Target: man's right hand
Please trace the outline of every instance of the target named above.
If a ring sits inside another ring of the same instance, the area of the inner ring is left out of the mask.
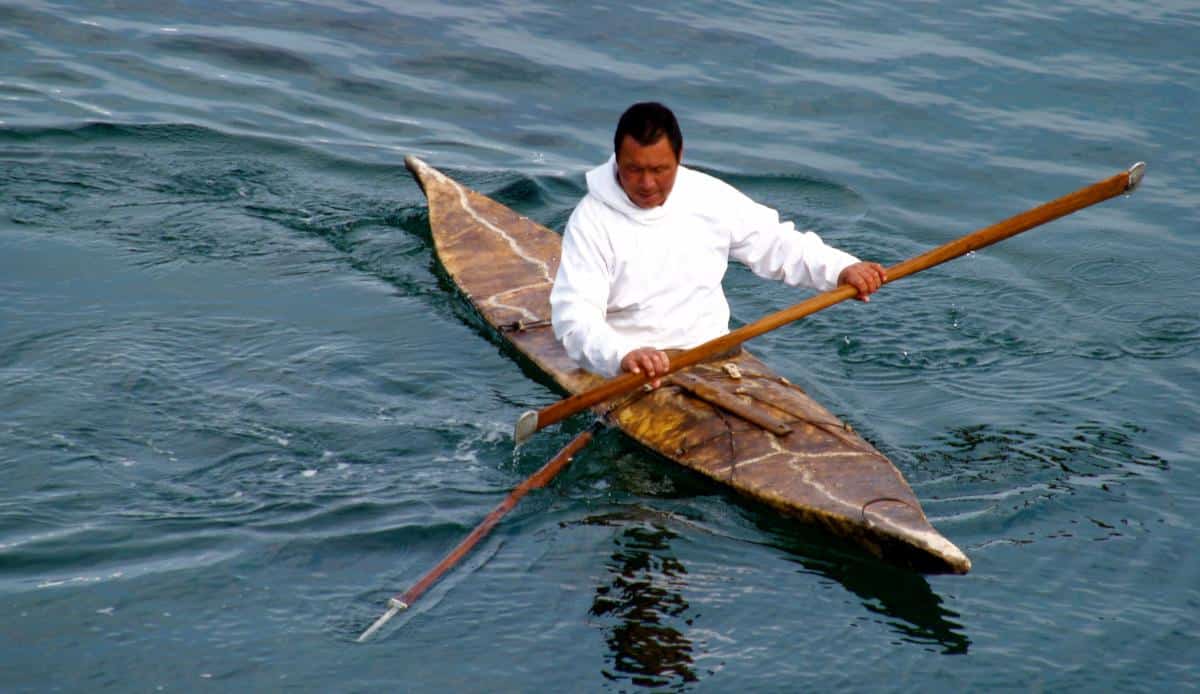
[[[620,366],[623,371],[639,374],[644,374],[651,379],[651,386],[657,389],[661,384],[660,377],[668,372],[670,364],[668,356],[665,352],[651,347],[642,347],[629,352],[621,359]]]

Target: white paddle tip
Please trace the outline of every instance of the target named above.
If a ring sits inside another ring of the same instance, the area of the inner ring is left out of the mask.
[[[1132,192],[1141,182],[1144,176],[1146,166],[1145,162],[1137,162],[1128,170],[1129,178],[1126,192]]]
[[[538,415],[536,411],[530,410],[523,413],[518,420],[514,429],[514,440],[516,445],[520,445],[530,437],[537,431]]]
[[[388,601],[389,609],[380,617],[365,631],[358,637],[357,642],[362,643],[368,639],[398,613],[402,610],[407,609],[407,604],[395,598],[393,598]]]

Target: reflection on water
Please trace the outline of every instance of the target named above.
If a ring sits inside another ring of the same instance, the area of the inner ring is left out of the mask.
[[[880,616],[887,625],[899,632],[904,641],[935,647],[944,655],[967,654],[970,642],[958,613],[945,607],[941,596],[934,592],[924,576],[907,570],[855,561],[828,561],[799,557],[797,561],[807,569],[837,581],[861,599],[864,607],[871,612]]]
[[[925,577],[918,573],[890,565],[844,546],[816,530],[787,519],[763,514],[756,521],[760,528],[772,536],[771,543],[789,554],[788,559],[801,565],[808,572],[836,581],[860,599],[865,609],[880,617],[879,621],[898,631],[903,641],[935,648],[944,655],[966,654],[971,643],[958,613],[946,607],[943,598],[934,591]]]
[[[601,672],[609,681],[658,689],[679,689],[705,675],[695,665],[706,656],[707,639],[691,631],[697,614],[684,595],[699,588],[688,583],[688,570],[670,544],[681,535],[669,528],[667,518],[651,518],[637,511],[588,518],[583,523],[618,527],[612,555],[607,563],[609,579],[597,585],[590,613],[606,631],[607,667]],[[771,545],[787,554],[786,559],[802,566],[805,572],[836,582],[859,599],[867,614],[860,616],[898,632],[900,640],[946,655],[967,654],[971,644],[959,614],[947,606],[922,575],[855,553],[847,553],[826,537],[791,520],[764,513],[757,519],[771,537]]]
[[[693,644],[680,629],[691,624],[688,614],[689,606],[682,594],[687,571],[679,560],[670,553],[669,541],[678,536],[660,524],[638,523],[624,528],[613,540],[617,547],[608,563],[611,572],[611,582],[598,586],[590,613],[606,624],[611,668],[601,673],[610,680],[628,680],[634,685],[658,688],[673,686],[698,680],[693,668]],[[607,523],[602,519],[595,519],[588,522]]]

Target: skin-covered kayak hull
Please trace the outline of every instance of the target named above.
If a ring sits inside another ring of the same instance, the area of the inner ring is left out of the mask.
[[[885,560],[930,573],[967,573],[970,560],[931,526],[906,480],[888,459],[799,388],[774,373],[745,349],[693,367],[671,376],[660,388],[615,399],[594,409],[643,446],[773,508],[852,541]],[[405,162],[428,197],[430,225],[438,259],[456,285],[500,336],[567,392],[574,394],[598,385],[602,379],[577,367],[554,337],[550,325],[549,295],[559,260],[561,236],[493,200],[467,188],[411,155]]]

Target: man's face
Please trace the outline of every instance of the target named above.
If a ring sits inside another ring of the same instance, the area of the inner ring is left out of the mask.
[[[625,135],[616,156],[619,183],[630,199],[639,208],[648,209],[664,204],[674,185],[679,163],[669,141],[664,135],[651,145],[641,146],[633,137]]]

